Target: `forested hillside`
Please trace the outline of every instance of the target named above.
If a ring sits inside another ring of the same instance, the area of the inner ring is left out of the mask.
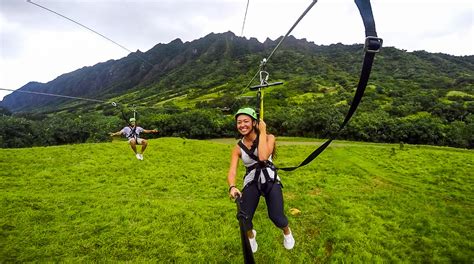
[[[184,43],[178,39],[166,44],[159,44],[146,52],[138,51],[116,61],[112,60],[65,74],[45,84],[31,82],[20,89],[98,99],[126,106],[124,113],[129,116],[133,105],[139,113],[139,122],[146,127],[157,127],[161,132],[160,136],[180,136],[194,138],[208,138],[234,135],[231,114],[242,105],[255,105],[255,92],[243,90],[257,70],[261,59],[268,56],[279,40],[259,42],[255,39],[245,39],[228,32],[220,34],[210,34],[200,39]],[[344,139],[378,142],[403,142],[417,144],[445,145],[472,148],[474,144],[474,56],[457,56],[421,51],[409,52],[392,47],[384,47],[376,57],[365,95],[355,115],[340,137]],[[363,46],[337,44],[321,46],[305,40],[289,37],[266,65],[272,81],[283,81],[284,85],[268,88],[265,92],[265,119],[274,133],[288,136],[327,137],[337,129],[349,107],[358,81],[363,55]],[[1,102],[3,116],[0,120],[0,146],[5,147],[17,147],[103,141],[109,140],[106,133],[124,126],[120,109],[109,104],[19,93],[12,93]]]

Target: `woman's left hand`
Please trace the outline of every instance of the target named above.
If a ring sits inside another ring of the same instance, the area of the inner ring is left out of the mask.
[[[241,193],[239,189],[234,186],[232,188],[231,186],[229,193],[230,197],[235,199],[236,198],[239,196],[240,198],[241,194]]]

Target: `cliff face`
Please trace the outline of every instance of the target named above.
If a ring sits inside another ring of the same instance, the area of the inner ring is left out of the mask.
[[[146,52],[137,51],[119,60],[111,60],[64,74],[47,83],[30,82],[18,90],[32,91],[105,100],[117,97],[125,97],[133,91],[146,96],[177,93],[186,94],[197,87],[201,95],[211,88],[236,79],[247,81],[249,75],[254,73],[258,66],[259,61],[270,53],[280,39],[273,40],[267,39],[263,44],[253,38],[249,39],[241,38],[230,32],[217,34],[211,33],[204,37],[184,44],[179,38],[167,44],[158,44]],[[391,47],[383,49],[377,56],[371,80],[402,83],[407,81],[417,83],[418,86],[436,89],[458,86],[459,90],[472,92],[474,80],[474,56],[452,56],[444,54],[436,54],[420,51],[410,53]],[[271,66],[275,77],[285,78],[291,74],[310,78],[312,77],[350,80],[358,76],[362,55],[362,45],[351,45],[335,44],[327,46],[319,46],[304,39],[298,39],[289,36],[272,59]],[[4,98],[0,105],[13,112],[40,111],[46,109],[52,111],[70,103],[72,101],[55,97],[13,92]]]

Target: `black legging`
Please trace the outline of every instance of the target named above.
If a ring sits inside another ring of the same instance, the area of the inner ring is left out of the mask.
[[[288,220],[284,213],[283,201],[283,197],[281,188],[281,184],[278,182],[267,182],[261,185],[261,190],[258,190],[257,182],[252,182],[246,186],[243,190],[242,195],[242,201],[241,208],[242,212],[246,215],[247,219],[244,221],[245,231],[252,230],[253,226],[252,220],[260,199],[260,196],[263,195],[266,201],[268,213],[268,215],[271,220],[277,227],[282,228],[288,226]]]

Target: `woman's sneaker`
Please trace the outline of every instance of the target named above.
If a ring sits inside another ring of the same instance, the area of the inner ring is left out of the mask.
[[[290,230],[290,234],[286,235],[284,234],[283,244],[286,249],[289,250],[293,248],[295,244],[295,241],[292,235],[291,231]]]
[[[256,232],[257,231],[253,230],[252,231],[254,235],[254,237],[253,238],[249,238],[250,245],[253,253],[257,252],[258,246],[258,245],[256,241]]]

